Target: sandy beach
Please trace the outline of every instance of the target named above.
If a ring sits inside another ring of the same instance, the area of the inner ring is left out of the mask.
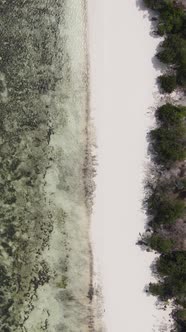
[[[155,305],[155,298],[146,295],[144,288],[153,279],[150,266],[157,255],[140,250],[136,243],[140,234],[144,231],[146,218],[141,208],[144,195],[144,181],[147,164],[147,148],[146,133],[154,124],[153,108],[158,101],[156,78],[159,73],[152,62],[159,40],[152,37],[148,15],[135,0],[80,0],[50,1],[1,1],[0,8],[1,35],[0,54],[0,111],[1,115],[0,152],[1,235],[0,242],[1,256],[0,273],[1,287],[0,320],[1,332],[104,332],[145,332],[170,331],[169,308],[164,311]],[[94,125],[98,143],[94,144]],[[94,176],[97,171],[97,176],[94,184]]]
[[[151,29],[148,13],[140,8],[140,4],[134,0],[118,1],[109,0],[105,1],[89,0],[88,4],[89,14],[90,75],[91,99],[92,114],[97,132],[97,155],[98,163],[96,183],[97,187],[91,233],[94,251],[95,269],[95,283],[101,282],[103,286],[104,307],[105,311],[104,317],[105,327],[108,332],[129,332],[170,331],[171,321],[169,316],[170,309],[164,311],[155,305],[156,299],[145,294],[144,288],[150,281],[154,280],[151,274],[150,266],[155,258],[156,254],[143,251],[135,244],[138,238],[139,234],[143,232],[145,224],[145,216],[141,209],[144,194],[143,185],[147,163],[147,148],[146,133],[154,124],[154,120],[152,107],[158,103],[157,96],[156,78],[159,73],[153,66],[152,59],[155,54],[157,46],[160,40],[150,35]]]

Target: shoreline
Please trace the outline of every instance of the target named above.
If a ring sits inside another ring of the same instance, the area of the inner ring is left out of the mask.
[[[69,121],[64,134],[64,127],[57,124],[56,119],[60,120],[58,112],[55,121],[58,129],[53,135],[50,143],[52,147],[54,155],[61,154],[62,150],[66,155],[55,160],[53,171],[51,167],[48,173],[47,178],[48,187],[47,191],[48,199],[52,201],[53,209],[56,213],[55,229],[51,236],[49,251],[45,253],[45,259],[49,262],[52,269],[57,275],[51,285],[51,290],[55,291],[55,295],[51,294],[53,299],[60,298],[52,305],[57,307],[50,318],[50,322],[51,326],[55,325],[58,331],[69,329],[78,332],[80,328],[88,332],[94,330],[94,322],[92,312],[92,263],[91,250],[89,240],[89,226],[92,183],[90,164],[91,155],[89,150],[88,121],[89,123],[87,58],[86,41],[86,10],[84,1],[80,1],[75,5],[72,0],[68,5],[68,13],[65,13],[65,17],[67,26],[67,52],[70,59],[70,67],[72,78],[68,91],[68,85],[64,88],[70,100],[62,106],[67,108]],[[65,181],[69,188],[59,188],[59,185],[63,187],[63,183],[58,184],[58,178],[64,174],[63,168],[70,175],[65,177]],[[59,264],[62,258],[58,248],[60,245],[65,254],[61,268]],[[63,284],[60,288],[60,272],[64,278]],[[64,230],[60,229],[59,223],[62,217]],[[65,216],[60,215],[60,210],[63,208]],[[77,164],[73,170],[73,162]],[[59,286],[54,285],[55,279]],[[46,296],[47,289],[45,289],[44,299]],[[72,176],[69,172],[76,172]],[[42,301],[42,295],[41,293],[40,305]],[[60,319],[63,312],[64,318]],[[67,265],[66,273],[64,269]],[[70,143],[75,145],[66,145]],[[59,236],[60,232],[62,237]]]
[[[153,25],[154,34],[163,38],[161,46],[157,48],[155,56],[159,63],[164,65],[164,70],[157,79],[157,84],[159,88],[159,95],[163,98],[154,111],[154,117],[156,121],[155,127],[149,131],[149,150],[154,178],[152,179],[148,173],[146,180],[149,184],[145,191],[144,206],[148,219],[147,226],[150,232],[146,231],[143,233],[141,239],[147,250],[157,252],[159,256],[153,267],[156,272],[156,282],[150,283],[147,291],[158,299],[158,303],[172,302],[172,306],[171,317],[174,323],[174,327],[175,331],[185,331],[186,325],[185,283],[185,272],[186,244],[185,239],[186,235],[185,218],[185,182],[186,168],[185,159],[186,155],[185,140],[185,119],[186,115],[185,98],[186,77],[185,72],[185,55],[183,51],[186,44],[186,39],[184,27],[186,16],[185,7],[182,1],[174,2],[156,2],[145,0],[144,2],[147,6],[146,10],[150,12],[149,19],[156,15],[156,21]]]
[[[88,91],[88,103],[89,107],[88,126],[87,125],[88,131],[87,135],[88,139],[88,143],[87,143],[89,150],[90,162],[88,163],[90,168],[91,176],[87,178],[91,179],[91,187],[90,214],[90,226],[89,230],[90,250],[90,254],[92,258],[91,273],[92,297],[92,315],[94,323],[94,332],[105,332],[105,327],[103,321],[103,314],[104,310],[101,280],[97,266],[97,262],[95,254],[95,244],[92,237],[92,229],[93,221],[92,217],[94,212],[96,185],[97,169],[98,165],[97,144],[96,131],[94,113],[94,106],[92,102],[93,92],[92,88],[93,88],[94,83],[92,75],[92,59],[93,55],[92,50],[92,40],[91,35],[93,26],[92,25],[92,16],[94,11],[93,4],[92,0],[84,1],[86,2],[87,26],[87,60],[88,58],[87,66],[89,87]]]
[[[7,190],[2,196],[2,212],[1,217],[3,238],[1,239],[2,263],[3,300],[1,306],[2,314],[1,331],[32,332],[46,331],[51,332],[80,331],[86,332],[94,330],[92,319],[92,261],[89,236],[91,196],[93,192],[91,151],[87,148],[90,142],[87,142],[89,109],[86,32],[85,0],[71,1],[57,3],[50,1],[46,4],[27,2],[22,6],[16,3],[10,8],[8,2],[0,5],[0,14],[6,33],[2,34],[1,53],[1,71],[0,75],[1,87],[0,96],[2,119],[1,156],[3,156],[1,172],[1,184]]]

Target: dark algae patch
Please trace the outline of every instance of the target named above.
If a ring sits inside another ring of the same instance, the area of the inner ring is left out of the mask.
[[[144,208],[147,214],[147,218],[148,222],[146,231],[139,240],[139,244],[147,248],[147,250],[153,250],[159,253],[159,258],[154,262],[153,271],[157,278],[157,283],[150,283],[147,291],[153,295],[158,297],[159,301],[166,301],[172,300],[174,304],[174,308],[172,314],[175,324],[172,331],[181,332],[186,331],[186,107],[176,102],[170,98],[167,98],[162,105],[155,110],[155,114],[157,127],[148,133],[149,151],[153,165],[153,171],[147,179],[147,182],[145,187],[146,193],[144,201]],[[158,83],[160,87],[160,93],[168,94],[176,90],[185,96],[186,80],[186,11],[184,1],[158,0],[144,0],[144,4],[148,7],[154,19],[152,19],[155,34],[165,37],[158,48],[156,56],[166,67],[164,74],[158,78]],[[183,105],[185,101],[183,97]]]

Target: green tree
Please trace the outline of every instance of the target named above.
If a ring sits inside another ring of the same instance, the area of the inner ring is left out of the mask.
[[[174,4],[170,2],[167,6],[163,8],[160,12],[159,22],[158,29],[159,34],[162,35],[172,33],[179,33],[182,29],[184,22],[185,13],[184,13],[183,9],[177,7],[176,8]]]
[[[176,62],[177,52],[172,48],[166,48],[162,50],[157,53],[157,55],[156,55],[160,62],[167,64],[174,64]]]
[[[181,123],[186,115],[186,107],[182,106],[178,106],[168,103],[164,105],[163,105],[156,110],[156,117],[162,124],[166,126],[171,125],[176,125]]]
[[[181,200],[177,200],[163,199],[161,198],[158,203],[156,212],[154,218],[154,223],[160,225],[170,225],[174,223],[178,218],[182,217],[185,211],[185,205],[183,201]]]
[[[158,77],[158,82],[163,93],[171,93],[175,90],[177,86],[177,82],[176,77],[175,75],[162,75]]]
[[[185,327],[185,330],[180,330],[178,331],[182,331],[184,332],[186,329],[186,308],[182,309],[180,309],[175,313],[175,317],[178,322],[180,323],[181,327]]]
[[[173,248],[174,244],[173,240],[164,238],[165,237],[155,234],[153,234],[149,239],[148,237],[147,243],[152,249],[161,253],[165,253],[170,252]]]
[[[162,301],[170,299],[172,297],[172,293],[171,286],[168,284],[161,282],[157,283],[150,283],[149,286],[149,292],[154,296],[158,296]]]
[[[164,40],[161,44],[161,50],[157,53],[157,57],[161,58],[160,59],[160,61],[167,63],[171,63],[179,65],[182,60],[183,63],[184,57],[184,51],[186,47],[186,40],[179,34],[169,34]],[[171,62],[165,62],[167,61],[173,61]],[[161,53],[161,52],[163,52],[162,56]]]
[[[174,252],[168,253],[160,256],[160,257],[157,262],[157,269],[158,273],[162,276],[166,276],[170,278],[172,281],[173,279],[184,280],[184,278],[186,283],[186,252],[184,251],[176,251]]]
[[[159,296],[163,300],[174,297],[179,301],[179,298],[186,298],[186,252],[184,251],[169,252],[171,253],[162,254],[159,258],[156,263],[157,272],[162,279],[162,281],[157,283],[153,283],[149,285],[149,290],[152,295]]]
[[[161,192],[155,191],[146,199],[146,208],[149,215],[153,216],[153,224],[154,228],[159,228],[160,225],[169,225],[173,224],[176,220],[184,215],[185,211],[185,205],[184,201],[180,199],[170,198],[169,196],[165,196],[165,194]],[[150,237],[150,240],[153,245],[157,245],[157,244],[160,239],[159,240],[159,235],[155,234],[153,234],[152,239]]]
[[[186,309],[181,309],[179,310],[178,310],[176,314],[177,318],[185,321],[186,323]]]
[[[180,86],[186,87],[186,67],[185,69],[181,67],[177,70],[177,81]]]
[[[161,12],[161,10],[166,9],[169,4],[172,1],[168,0],[144,0],[145,5],[149,8],[153,10]]]
[[[184,126],[180,126],[168,128],[166,127],[162,127],[155,129],[150,132],[151,144],[151,151],[154,155],[156,162],[157,162],[164,165],[169,167],[172,163],[178,160],[184,160],[186,155],[185,136],[185,130]]]

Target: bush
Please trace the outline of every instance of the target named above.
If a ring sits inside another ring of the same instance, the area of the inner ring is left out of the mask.
[[[186,107],[182,106],[176,106],[168,103],[158,108],[156,112],[156,116],[159,121],[161,121],[162,124],[166,126],[171,125],[176,125],[180,123],[186,115]]]
[[[162,36],[162,35],[166,35],[165,41],[161,45],[163,49],[159,52],[158,52],[157,56],[160,61],[169,65],[176,65],[175,70],[176,68],[177,73],[175,77],[163,79],[160,83],[164,92],[171,93],[176,87],[176,83],[182,86],[186,86],[186,22],[186,14],[184,8],[180,5],[179,7],[176,2],[168,0],[161,1],[153,0],[144,0],[146,6],[152,9],[157,11],[159,13],[158,28],[158,34]]]
[[[182,309],[177,311],[176,316],[178,320],[182,320],[186,322],[186,308],[185,310],[183,309]]]
[[[186,252],[182,251],[172,252],[173,253],[162,254],[159,258],[156,264],[157,269],[157,273],[163,278],[161,282],[157,283],[151,283],[149,286],[149,292],[153,295],[159,296],[161,300],[165,300],[174,297],[179,303],[179,298],[186,298]]]
[[[178,251],[170,253],[167,254],[161,255],[157,262],[157,269],[158,273],[162,276],[166,276],[170,278],[172,281],[173,279],[184,280],[186,283],[186,252],[182,251]]]
[[[157,272],[158,272],[160,276],[164,277],[164,283],[168,283],[171,288],[172,294],[172,296],[177,298],[182,297],[180,298],[186,297],[186,252],[182,251],[183,252],[175,252],[170,253],[162,255],[161,255],[157,263]]]
[[[144,0],[145,5],[149,8],[153,10],[160,11],[164,8],[166,7],[167,1],[165,0]]]
[[[182,217],[185,211],[185,205],[183,200],[180,200],[167,197],[160,193],[152,193],[146,201],[147,209],[149,215],[153,216],[153,221],[152,223],[154,227],[162,225],[170,225],[174,223],[178,218]],[[153,235],[154,244],[157,239],[156,236],[158,235]]]
[[[165,7],[160,10],[159,24],[158,27],[158,33],[161,35],[173,33],[178,33],[181,31],[184,24],[184,20],[185,14],[183,9],[176,7],[175,7],[173,3],[169,2]]]
[[[186,332],[186,251],[174,251],[174,234],[171,233],[172,239],[167,239],[164,228],[169,227],[169,231],[173,232],[173,228],[170,227],[176,220],[185,215],[185,207],[184,200],[186,193],[184,180],[178,179],[178,183],[175,188],[169,189],[165,188],[161,189],[156,178],[155,187],[150,189],[152,194],[148,197],[144,203],[148,214],[152,218],[149,224],[155,232],[150,237],[144,238],[144,243],[160,253],[160,257],[156,262],[157,273],[160,278],[158,283],[153,283],[149,284],[149,292],[153,295],[157,296],[162,300],[174,299],[177,306],[181,305],[182,309],[177,311],[174,317],[176,321],[176,331],[182,332]],[[165,38],[158,53],[156,55],[159,60],[169,66],[171,74],[162,75],[158,78],[158,82],[163,93],[171,93],[178,87],[186,87],[186,14],[185,9],[179,1],[167,0],[143,0],[147,7],[158,12],[157,29],[157,33]],[[186,115],[186,107],[172,105],[168,103],[156,109],[156,117],[159,122],[160,127],[151,131],[149,136],[151,141],[149,146],[153,155],[155,161],[159,164],[167,168],[171,167],[174,162],[184,160],[186,156],[185,124],[184,119]],[[179,195],[179,199],[171,198],[174,191]],[[161,228],[161,235],[158,233]]]
[[[176,62],[176,58],[177,54],[176,54],[175,50],[167,48],[166,48],[162,50],[157,53],[156,55],[160,62],[167,64],[174,64]]]
[[[150,134],[152,153],[153,153],[157,163],[163,164],[164,166],[168,167],[174,162],[180,160],[184,160],[186,155],[185,136],[185,128],[182,126],[179,126],[175,127],[170,127],[172,128],[162,127],[158,128],[151,131]]]
[[[185,87],[186,85],[186,68],[182,68],[182,66],[180,66],[177,71],[177,83],[181,86]]]
[[[173,1],[169,0],[144,0],[145,5],[149,8],[158,12],[159,13],[159,17],[158,32],[161,36],[165,34],[176,33],[182,32],[183,29],[184,31],[185,23],[185,14],[184,9],[176,5]]]
[[[157,296],[161,299],[159,300],[167,300],[171,298],[172,296],[172,291],[170,285],[167,284],[162,282],[158,282],[160,283],[150,283],[149,286],[149,291],[153,296]]]
[[[177,310],[177,311],[174,315],[174,317],[177,323],[178,331],[179,332],[185,332],[186,330],[186,310],[185,308],[183,309]]]
[[[171,93],[175,90],[177,86],[177,82],[176,77],[175,75],[162,75],[158,77],[158,82],[163,93]]]
[[[185,87],[186,85],[186,45],[185,45],[180,49],[180,53],[177,69],[177,83],[181,86]]]
[[[169,239],[167,239],[159,235],[155,234],[153,234],[148,240],[148,244],[152,249],[161,253],[165,253],[170,252],[173,248],[174,243],[173,240]]]
[[[174,223],[178,218],[182,217],[185,211],[185,205],[183,201],[175,200],[169,200],[167,199],[163,200],[161,199],[157,207],[156,213],[154,217],[154,223],[160,225],[170,225]]]
[[[184,63],[185,56],[186,40],[179,34],[170,34],[172,35],[168,35],[164,40],[161,45],[161,49],[157,54],[157,56],[159,59],[161,61],[168,64],[175,64],[180,65],[180,63]]]
[[[186,85],[186,40],[179,34],[171,34],[164,40],[161,46],[161,50],[156,55],[159,60],[164,63],[170,65],[174,65],[174,69],[176,70],[176,75],[171,75],[173,76],[172,81],[173,86],[168,84],[168,90],[167,87],[167,82],[162,82],[165,86],[165,92],[171,92],[175,89],[176,85],[176,84],[185,87]]]

